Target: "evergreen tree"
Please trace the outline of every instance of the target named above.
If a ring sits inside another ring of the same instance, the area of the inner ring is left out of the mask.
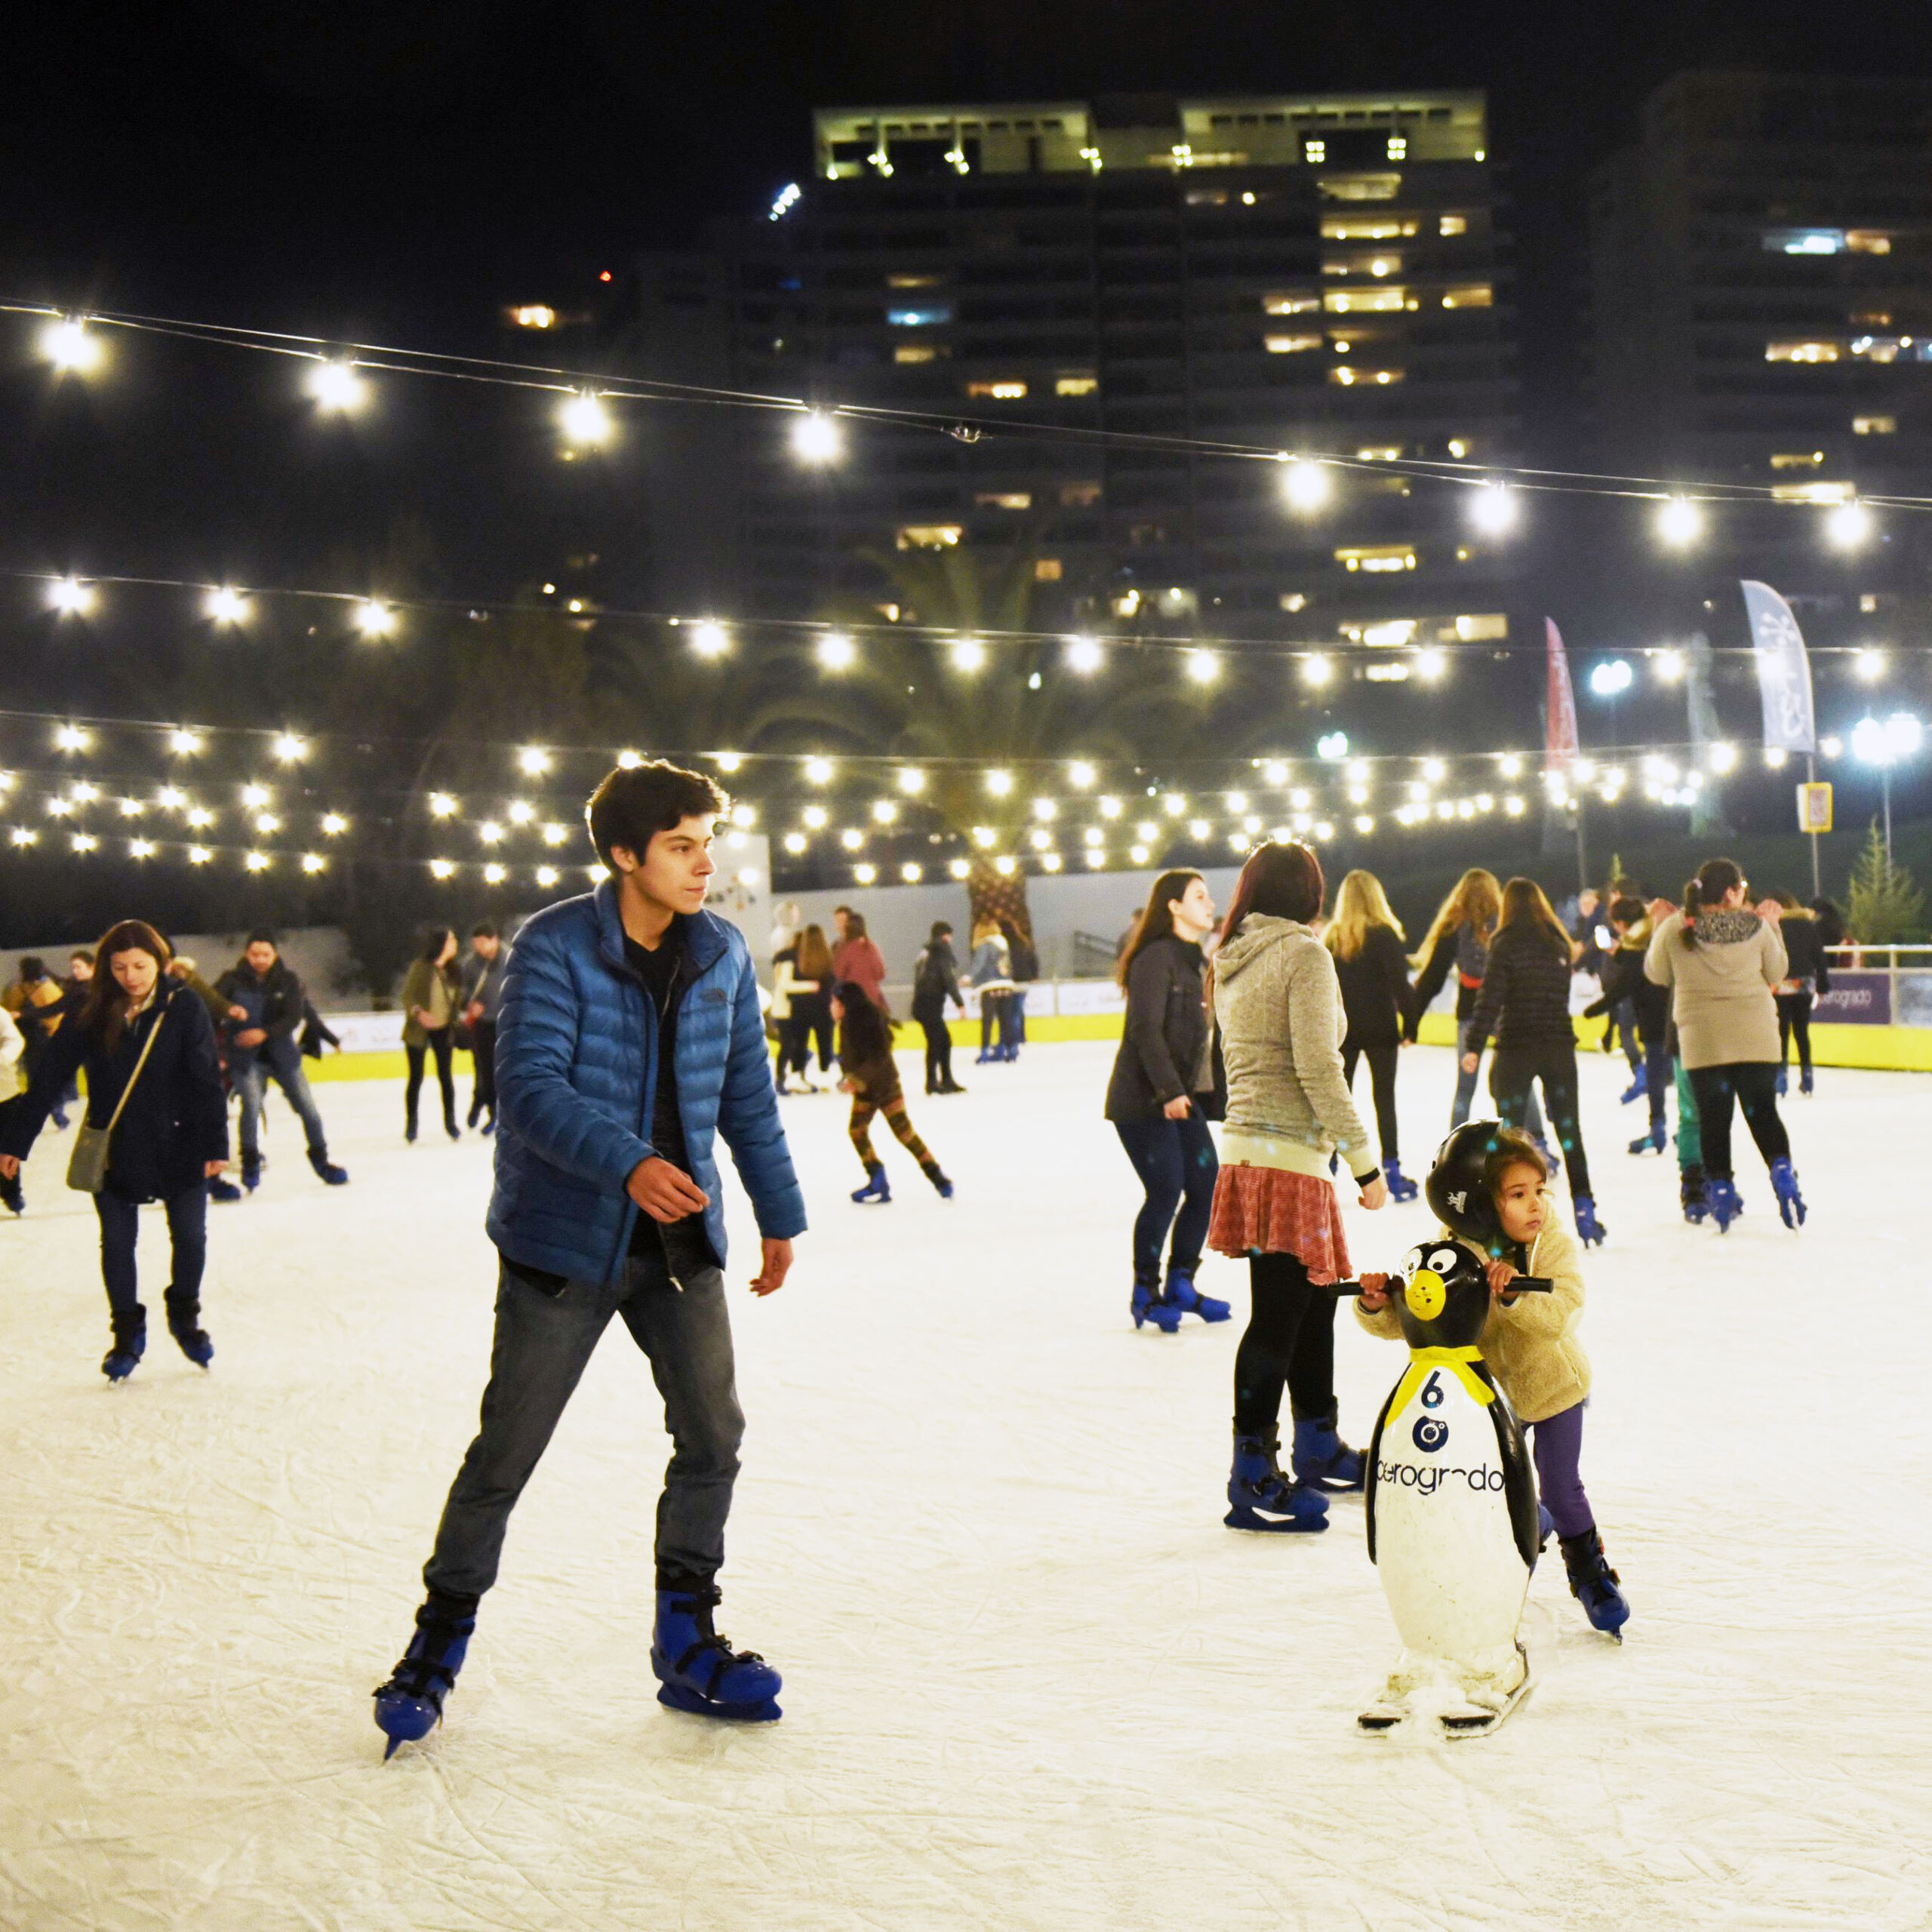
[[[1891,864],[1876,820],[1872,820],[1866,842],[1854,867],[1850,882],[1849,924],[1854,938],[1867,945],[1906,944],[1922,940],[1927,928],[1924,897],[1906,869]]]

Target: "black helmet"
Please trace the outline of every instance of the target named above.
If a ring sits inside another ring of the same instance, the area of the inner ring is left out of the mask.
[[[1488,1164],[1501,1145],[1500,1137],[1509,1131],[1498,1121],[1469,1121],[1454,1129],[1438,1149],[1424,1186],[1429,1207],[1452,1232],[1489,1254],[1500,1254],[1506,1242],[1485,1176]]]

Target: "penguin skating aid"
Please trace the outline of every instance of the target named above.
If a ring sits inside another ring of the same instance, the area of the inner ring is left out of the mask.
[[[1469,1244],[1446,1236],[1411,1251],[1392,1301],[1410,1346],[1410,1360],[1379,1417],[1367,1457],[1366,1507],[1367,1543],[1404,1647],[1382,1692],[1358,1718],[1361,1730],[1375,1734],[1425,1722],[1450,1739],[1486,1734],[1504,1721],[1531,1687],[1528,1657],[1516,1634],[1540,1535],[1534,1474],[1521,1426],[1475,1346],[1490,1305],[1484,1260]],[[1547,1290],[1549,1284],[1519,1276],[1511,1285],[1518,1292]]]

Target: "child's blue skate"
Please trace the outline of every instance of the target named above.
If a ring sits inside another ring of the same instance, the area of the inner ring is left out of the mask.
[[[1223,1521],[1227,1526],[1245,1531],[1270,1533],[1318,1533],[1327,1528],[1327,1499],[1313,1487],[1283,1476],[1276,1462],[1278,1441],[1263,1437],[1235,1435],[1232,1466],[1226,1492],[1231,1509]]]
[[[1628,1105],[1647,1095],[1648,1091],[1647,1069],[1644,1063],[1640,1063],[1634,1070],[1634,1077],[1631,1084],[1620,1097],[1622,1104]]]
[[[477,1598],[432,1591],[416,1615],[416,1634],[389,1680],[374,1693],[375,1723],[389,1740],[384,1754],[385,1762],[402,1743],[421,1741],[441,1721],[444,1702],[465,1659],[468,1640],[473,1633]]]
[[[1346,1444],[1337,1433],[1337,1412],[1332,1407],[1327,1415],[1295,1420],[1291,1467],[1296,1480],[1318,1490],[1334,1492],[1359,1491],[1364,1487],[1365,1469],[1362,1454]]]
[[[1403,1174],[1398,1159],[1392,1158],[1384,1164],[1383,1176],[1391,1201],[1404,1204],[1417,1198],[1420,1191],[1418,1184]]]
[[[780,1675],[754,1651],[733,1652],[728,1639],[714,1631],[712,1613],[721,1595],[715,1587],[659,1590],[651,1663],[661,1684],[658,1701],[671,1708],[722,1720],[768,1723],[783,1715],[775,1698],[783,1684]]]
[[[1630,1615],[1630,1605],[1620,1592],[1618,1574],[1608,1564],[1598,1531],[1595,1529],[1559,1540],[1572,1592],[1582,1604],[1592,1628],[1621,1640],[1620,1632]]]
[[[875,1161],[868,1166],[869,1181],[864,1187],[853,1192],[851,1198],[854,1202],[862,1204],[872,1202],[889,1203],[892,1197],[883,1164]]]

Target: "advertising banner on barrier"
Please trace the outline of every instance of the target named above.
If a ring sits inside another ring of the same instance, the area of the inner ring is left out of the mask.
[[[1833,969],[1829,973],[1829,991],[1818,996],[1812,1017],[1817,1023],[1888,1025],[1893,1023],[1890,974],[1883,971]]]

